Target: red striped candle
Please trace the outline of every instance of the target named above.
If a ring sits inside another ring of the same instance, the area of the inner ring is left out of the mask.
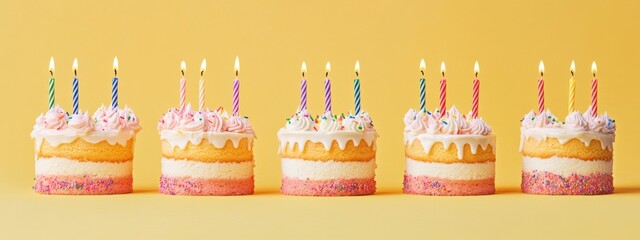
[[[598,106],[598,100],[597,102],[598,94],[598,81],[596,77],[597,67],[595,61],[592,64],[592,69],[593,77],[591,91],[591,103],[592,111],[591,115],[595,117],[597,116]]]
[[[544,99],[544,81],[543,77],[544,71],[544,65],[542,61],[540,61],[539,68],[540,78],[538,81],[538,109],[539,113],[542,113],[543,112],[545,108]]]
[[[478,77],[479,71],[479,66],[477,61],[476,60],[474,67],[474,71],[475,77],[473,81],[473,91],[472,110],[472,116],[473,118],[477,118],[478,114],[479,96],[479,89],[480,85]]]
[[[446,80],[445,76],[446,68],[444,62],[441,63],[441,68],[442,78],[440,82],[440,116],[443,117],[446,115]]]

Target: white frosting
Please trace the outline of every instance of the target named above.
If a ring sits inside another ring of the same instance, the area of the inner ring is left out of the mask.
[[[464,134],[460,135],[442,134],[430,134],[428,133],[416,134],[412,132],[405,132],[404,139],[405,145],[411,145],[416,139],[419,140],[424,149],[425,153],[429,153],[434,144],[440,142],[444,145],[445,150],[449,148],[452,144],[456,146],[458,159],[462,159],[464,152],[464,146],[468,144],[470,147],[471,153],[476,154],[479,147],[485,150],[491,145],[494,155],[496,150],[496,136],[492,134],[486,135],[478,135]]]
[[[52,158],[36,158],[35,165],[35,171],[36,175],[57,176],[89,175],[93,177],[103,178],[112,177],[132,176],[132,166],[133,161],[117,162],[81,162],[76,160],[65,158],[60,158],[56,157]]]
[[[112,145],[118,144],[124,147],[130,139],[135,138],[136,132],[132,130],[125,129],[108,131],[93,131],[86,133],[79,133],[72,129],[68,128],[62,130],[46,129],[32,130],[31,137],[35,139],[35,144],[36,152],[39,152],[45,140],[54,147],[58,146],[61,144],[66,144],[74,142],[78,138],[90,143],[94,144],[105,141]]]
[[[532,138],[539,142],[545,141],[548,138],[557,138],[560,144],[564,144],[572,139],[577,139],[583,142],[587,147],[591,142],[593,140],[600,140],[602,149],[606,149],[613,150],[613,143],[615,140],[615,134],[602,133],[598,132],[578,130],[562,128],[521,128],[521,138],[519,150],[521,153],[525,140]]]
[[[410,158],[406,158],[406,174],[413,176],[423,176],[446,179],[457,180],[475,180],[490,179],[495,177],[495,162],[473,163],[447,163],[425,162],[415,160]]]
[[[208,163],[196,161],[183,160],[179,160],[166,158],[162,158],[162,175],[168,177],[187,177],[211,179],[245,179],[253,176],[254,161],[242,162],[220,162]]]
[[[240,140],[246,138],[248,141],[248,146],[250,150],[253,145],[253,140],[255,136],[253,133],[220,132],[189,131],[171,130],[162,130],[160,133],[160,139],[165,140],[173,147],[177,146],[181,149],[185,149],[188,142],[194,145],[199,145],[203,139],[207,139],[208,142],[212,144],[217,148],[223,148],[226,142],[230,140],[235,148],[238,148]]]
[[[588,175],[596,173],[608,174],[612,174],[613,161],[595,160],[586,161],[573,158],[553,157],[544,159],[533,157],[523,156],[523,171],[530,172],[537,171],[548,172],[565,177],[568,177],[573,174],[584,175]]]
[[[375,146],[375,141],[378,136],[375,131],[366,131],[362,132],[356,131],[333,131],[327,132],[305,131],[293,131],[283,128],[278,132],[278,136],[280,143],[280,150],[283,150],[288,143],[290,149],[292,149],[296,143],[299,150],[303,148],[307,141],[314,143],[322,143],[327,151],[330,150],[333,140],[337,142],[340,149],[344,150],[348,142],[352,141],[355,146],[358,146],[363,139],[369,147]]]
[[[283,177],[307,180],[328,180],[333,179],[374,178],[376,166],[375,159],[365,162],[344,162],[329,160],[331,161],[311,161],[299,159],[282,158],[282,173]]]

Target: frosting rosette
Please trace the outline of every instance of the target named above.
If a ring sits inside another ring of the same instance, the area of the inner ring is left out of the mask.
[[[307,110],[300,110],[286,120],[284,130],[296,132],[299,131],[320,132],[324,133],[343,132],[364,132],[375,131],[372,120],[368,113],[364,112],[355,115],[351,114],[347,115],[344,114],[336,115],[327,112],[322,115],[314,117],[309,114]]]
[[[165,113],[159,121],[157,127],[159,131],[170,130],[175,130],[183,132],[222,132],[245,133],[252,134],[254,133],[252,125],[249,122],[247,117],[233,116],[229,117],[229,114],[221,108],[214,110],[194,111],[189,104],[183,111],[175,108],[169,109],[167,113]]]
[[[522,125],[522,129],[543,128],[557,128],[578,131],[587,131],[606,134],[614,134],[616,129],[615,120],[611,119],[606,112],[601,115],[593,117],[591,107],[589,107],[582,115],[577,111],[569,113],[563,122],[557,121],[555,116],[548,110],[538,114],[533,113],[532,111],[525,115],[521,121]]]
[[[438,112],[433,113],[426,110],[417,111],[410,109],[404,117],[405,128],[405,132],[415,134],[424,134],[422,133],[435,134],[464,135],[487,135],[491,134],[491,129],[482,118],[474,118],[468,117],[472,114],[465,115],[460,113],[460,111],[454,106],[442,117]]]

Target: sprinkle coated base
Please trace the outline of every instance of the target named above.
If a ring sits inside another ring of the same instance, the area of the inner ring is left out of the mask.
[[[550,195],[592,195],[609,194],[613,193],[613,178],[611,174],[601,174],[581,175],[573,174],[568,177],[562,177],[562,176],[547,172],[531,171],[533,172],[522,172],[522,181],[521,188],[524,193]]]
[[[310,196],[349,196],[370,195],[375,193],[376,189],[376,183],[374,179],[342,179],[320,180],[306,180],[290,178],[283,178],[282,181],[281,193],[287,195]]]
[[[37,193],[57,195],[98,195],[119,194],[130,193],[133,191],[132,184],[133,180],[132,176],[112,178],[96,178],[90,175],[78,176],[56,176],[38,175],[35,179],[34,189]]]
[[[494,179],[472,180],[454,180],[438,178],[434,178],[425,176],[419,176],[415,177],[410,175],[405,175],[403,185],[404,193],[410,194],[423,195],[446,196],[459,196],[482,195],[495,194],[495,188]]]
[[[211,196],[247,195],[250,195],[254,193],[254,180],[253,176],[245,179],[209,179],[185,177],[177,177],[179,178],[161,176],[159,189],[160,193],[171,195]]]

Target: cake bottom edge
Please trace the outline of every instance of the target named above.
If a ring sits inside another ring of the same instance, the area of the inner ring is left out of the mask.
[[[236,179],[208,178],[180,177],[169,177],[162,175],[160,181],[159,192],[163,194],[172,195],[204,196],[222,196],[245,195],[250,195],[254,193],[254,177],[252,176],[248,178]]]
[[[89,175],[36,175],[34,186],[35,193],[54,195],[101,195],[124,194],[133,192],[133,179],[132,175],[119,177],[97,177]]]
[[[571,174],[570,176],[566,177],[556,174],[544,171],[534,171],[529,172],[523,171],[521,187],[523,193],[545,195],[595,195],[612,194],[614,190],[613,183],[613,174],[597,173],[586,175]]]
[[[431,177],[427,176],[414,176],[405,174],[403,184],[403,190],[405,194],[442,196],[462,196],[485,195],[495,194],[495,183],[494,178],[483,179],[479,180],[457,180]]]
[[[374,178],[364,178],[342,179],[313,180],[283,177],[282,180],[281,193],[286,195],[305,196],[323,196],[327,197],[336,196],[354,196],[371,195],[375,193],[376,189],[376,183]]]

